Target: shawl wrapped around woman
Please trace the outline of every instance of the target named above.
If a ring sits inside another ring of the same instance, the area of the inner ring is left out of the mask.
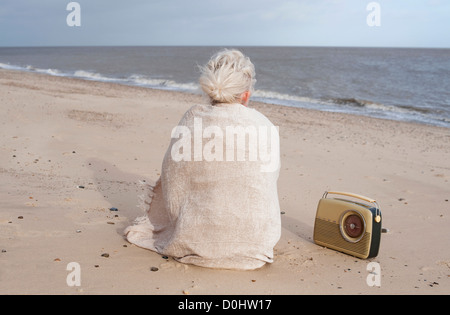
[[[280,165],[278,129],[263,115],[257,111],[238,104],[218,104],[216,105],[197,105],[188,110],[172,133],[172,139],[163,161],[161,175],[154,186],[147,185],[142,201],[146,213],[125,230],[126,240],[136,245],[173,258],[179,262],[214,268],[249,270],[259,268],[266,263],[273,263],[273,249],[280,237],[281,229],[280,212],[277,187]]]

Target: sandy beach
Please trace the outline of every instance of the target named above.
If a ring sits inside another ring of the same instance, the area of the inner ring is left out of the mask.
[[[0,243],[0,294],[178,294],[182,295],[219,294],[231,295],[274,294],[450,294],[450,286],[450,129],[430,126],[251,102],[250,106],[264,113],[280,130],[282,167],[278,185],[282,220],[282,237],[275,249],[274,263],[254,271],[215,270],[182,264],[130,244],[124,239],[123,231],[142,211],[136,207],[142,189],[138,181],[155,182],[160,175],[162,159],[170,140],[170,133],[185,111],[195,104],[204,103],[205,99],[199,95],[134,87],[15,71],[0,70]],[[362,260],[313,244],[314,221],[318,202],[325,190],[349,191],[376,199],[383,215],[383,225],[390,231],[382,236],[379,256],[369,260]],[[74,261],[80,265],[81,286],[69,286],[67,265]],[[369,262],[377,262],[381,268],[381,286],[368,286]]]

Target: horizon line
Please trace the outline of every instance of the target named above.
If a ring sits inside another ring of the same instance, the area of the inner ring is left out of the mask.
[[[97,48],[106,47],[206,47],[241,47],[245,48],[249,47],[262,48],[284,48],[282,47],[289,48],[368,48],[391,49],[450,49],[450,46],[446,47],[434,46],[372,46],[344,45],[340,46],[336,45],[270,45],[182,45],[123,45],[117,44],[119,45],[33,45],[29,46],[25,45],[11,46],[4,46],[0,45],[0,48],[86,48],[99,47]]]

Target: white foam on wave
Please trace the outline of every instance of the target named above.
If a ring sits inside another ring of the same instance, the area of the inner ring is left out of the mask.
[[[167,87],[175,84],[176,82],[171,80],[159,79],[152,78],[142,75],[134,74],[130,76],[126,79],[131,83],[133,83],[142,86],[154,86]]]
[[[40,73],[47,74],[55,76],[64,76],[66,75],[62,72],[56,69],[50,69],[52,68],[47,69],[43,69],[35,68],[33,71]]]
[[[124,84],[131,85],[154,88],[172,90],[193,91],[198,89],[197,85],[193,83],[179,83],[175,81],[167,79],[162,79],[152,78],[144,75],[134,74],[124,78],[110,77],[105,76],[99,73],[83,70],[78,70],[73,73],[73,77],[89,80],[99,81],[106,82],[114,82]]]
[[[99,81],[106,82],[117,82],[121,80],[122,79],[107,77],[101,74],[93,72],[82,70],[78,70],[73,73],[73,77],[89,80]]]
[[[401,108],[401,107],[383,104],[377,103],[370,103],[365,105],[365,108],[372,110],[385,112],[389,112],[402,114],[407,113],[411,113],[411,111],[405,108]]]
[[[19,66],[12,65],[3,63],[0,63],[0,67],[1,69],[10,70],[24,70],[24,68]]]
[[[304,103],[323,104],[323,101],[316,99],[306,97],[298,96],[287,94],[280,93],[272,91],[262,90],[255,90],[252,96],[256,98],[262,99],[273,100],[285,101],[296,102]]]
[[[35,67],[30,65],[24,66],[26,67],[21,66],[8,64],[0,63],[0,68],[8,70],[12,70],[25,71],[34,72],[56,76],[64,76],[65,74],[59,70],[57,69],[50,69],[52,68],[46,69],[37,68]]]
[[[167,79],[157,79],[142,75],[134,74],[127,78],[127,81],[132,84],[147,87],[166,89],[171,90],[194,91],[199,89],[198,85],[194,83],[179,83],[175,81]]]
[[[375,102],[366,100],[351,98],[333,98],[335,99],[330,99],[326,102],[333,105],[336,105],[342,107],[347,107],[351,109],[356,109],[356,110],[360,109],[364,110],[366,109],[372,111],[388,112],[403,113],[407,113],[412,110],[398,106],[389,105]]]

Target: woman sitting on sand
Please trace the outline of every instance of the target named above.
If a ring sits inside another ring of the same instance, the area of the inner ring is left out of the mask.
[[[237,269],[255,269],[273,261],[273,249],[280,237],[281,226],[277,186],[280,164],[278,130],[263,114],[247,107],[255,82],[254,64],[238,50],[225,50],[216,54],[202,69],[200,84],[211,104],[194,106],[186,112],[178,125],[172,130],[172,140],[163,160],[161,177],[145,196],[146,214],[125,230],[127,240],[139,246],[172,257],[179,262],[214,268]]]

